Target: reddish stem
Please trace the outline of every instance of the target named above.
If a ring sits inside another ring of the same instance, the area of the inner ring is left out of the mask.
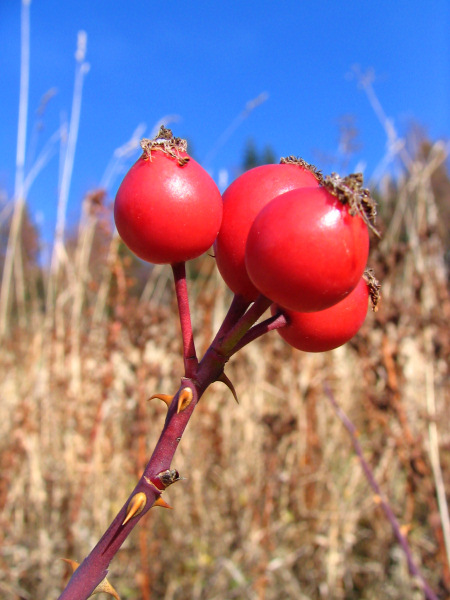
[[[216,351],[225,356],[230,357],[233,350],[238,343],[252,326],[271,305],[272,301],[260,294],[248,310],[228,332],[224,336],[222,340],[215,348]]]
[[[235,294],[228,311],[221,326],[220,327],[211,345],[216,346],[222,342],[224,337],[239,320],[243,316],[250,305],[252,301],[247,301],[242,295]]]
[[[238,351],[251,342],[257,339],[268,332],[284,327],[289,323],[286,317],[283,313],[279,312],[274,315],[250,328],[247,332],[236,345],[231,352],[230,356],[234,355]]]
[[[86,600],[107,574],[109,564],[133,528],[152,506],[167,486],[178,479],[176,470],[170,470],[173,457],[189,420],[200,398],[209,385],[219,379],[223,372],[224,366],[241,340],[270,305],[271,301],[263,296],[259,297],[247,311],[249,303],[239,296],[235,296],[222,325],[205,355],[199,363],[196,356],[190,317],[184,263],[172,265],[174,274],[183,340],[183,352],[185,368],[187,376],[182,378],[181,385],[169,407],[163,430],[152,455],[138,483],[109,527],[98,543],[77,569],[58,600]],[[131,498],[141,491],[146,495],[146,502],[142,511],[134,516],[123,525]],[[191,388],[192,400],[184,410],[177,412],[179,395],[184,388]],[[166,472],[173,477],[166,486],[162,484],[161,474]],[[262,335],[263,329],[270,330],[270,325],[262,323],[255,330]]]
[[[189,378],[194,377],[198,364],[193,335],[189,305],[186,277],[186,270],[184,261],[171,265],[175,282],[175,288],[179,314],[183,344],[183,354],[185,373],[185,377]]]

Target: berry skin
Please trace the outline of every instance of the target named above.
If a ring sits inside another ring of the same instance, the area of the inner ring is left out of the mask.
[[[167,152],[164,145],[153,145],[151,149],[140,157],[127,173],[120,186],[115,199],[114,214],[115,222],[119,233],[125,243],[137,256],[146,261],[158,264],[174,264],[198,257],[211,247],[219,231],[222,215],[222,201],[220,193],[214,181],[202,167],[183,150],[177,149]]]
[[[245,262],[245,249],[248,233],[255,218],[262,208],[277,196],[292,189],[319,185],[319,176],[314,173],[311,167],[302,161],[301,164],[288,163],[264,165],[252,169],[244,173],[231,183],[223,195],[223,215],[222,224],[214,246],[216,259],[218,268],[224,280],[232,291],[250,301],[254,300],[260,294],[248,277]]]
[[[245,260],[247,272],[253,284],[261,293],[283,307],[300,312],[311,312],[325,309],[342,300],[353,290],[364,273],[369,251],[369,236],[367,224],[359,214],[351,215],[347,204],[343,203],[325,187],[295,189],[279,196],[266,205],[255,218],[247,237]]]
[[[270,311],[275,314],[281,310],[288,320],[288,325],[277,330],[279,334],[285,341],[296,349],[308,352],[322,352],[334,349],[348,342],[360,329],[365,319],[368,307],[369,286],[362,277],[358,284],[350,294],[342,301],[322,311],[304,313],[287,310],[273,304]]]

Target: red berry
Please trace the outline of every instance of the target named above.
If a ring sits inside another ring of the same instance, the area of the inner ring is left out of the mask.
[[[262,208],[274,198],[279,195],[290,190],[301,187],[319,186],[319,176],[314,174],[311,167],[302,161],[296,163],[271,164],[257,167],[246,172],[236,179],[223,194],[223,215],[222,224],[215,245],[215,254],[218,268],[223,278],[232,291],[243,296],[248,300],[253,300],[260,294],[248,277],[245,265],[245,249],[248,233],[255,218]]]
[[[325,187],[295,189],[279,196],[264,207],[254,220],[248,235],[245,258],[248,275],[258,291],[283,307],[296,311],[305,312],[322,310],[344,299],[355,287],[363,274],[369,252],[369,237],[367,225],[360,214],[350,215],[348,204],[344,204]]]
[[[361,279],[353,291],[342,301],[322,311],[306,313],[291,311],[272,304],[271,310],[273,314],[281,310],[285,315],[288,321],[288,325],[277,330],[283,339],[294,348],[308,352],[321,352],[335,349],[350,340],[360,329],[365,319],[368,307],[369,287],[364,279]]]
[[[176,144],[171,146],[172,140],[159,140],[158,135],[156,140],[144,146],[144,153],[131,168],[122,182],[116,196],[114,211],[115,222],[119,233],[126,245],[141,259],[158,264],[172,264],[189,260],[199,256],[211,247],[219,231],[222,214],[222,201],[220,193],[212,178],[197,162],[188,156],[183,146],[178,145],[182,140],[175,140]]]

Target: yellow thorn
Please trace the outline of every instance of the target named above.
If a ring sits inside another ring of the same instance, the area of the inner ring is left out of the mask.
[[[62,560],[68,564],[69,564],[72,569],[72,573],[74,573],[77,568],[78,568],[79,564],[78,562],[70,559],[63,558],[60,560]]]
[[[122,525],[123,526],[135,516],[139,515],[145,507],[147,500],[146,494],[143,492],[139,492],[132,497],[129,502],[127,508],[127,513]]]
[[[93,596],[95,594],[103,592],[103,593],[107,593],[113,596],[117,600],[121,600],[117,592],[113,586],[109,582],[105,577],[101,583],[97,586],[89,597]],[[73,574],[79,566],[78,562],[70,559],[62,558],[62,560],[71,566]]]
[[[151,400],[157,398],[161,400],[169,407],[172,401],[174,396],[173,395],[161,394],[154,394],[148,399]]]
[[[173,506],[172,508],[160,495],[157,500],[154,502],[153,506],[157,506],[173,510]]]
[[[184,387],[179,394],[177,410],[177,414],[181,412],[187,408],[191,402],[193,398],[193,393],[191,388],[189,387]]]
[[[114,587],[110,584],[106,578],[95,588],[95,589],[91,596],[98,593],[105,593],[109,594],[115,598],[116,600],[120,600],[120,598],[117,592]]]

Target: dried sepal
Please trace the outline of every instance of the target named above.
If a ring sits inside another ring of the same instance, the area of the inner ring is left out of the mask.
[[[147,495],[143,492],[138,492],[131,498],[128,504],[126,516],[122,524],[122,526],[126,524],[129,521],[135,516],[139,515],[143,510],[147,502]]]
[[[106,593],[112,596],[117,600],[120,600],[120,596],[115,589],[109,582],[105,577],[100,583],[94,590],[89,597],[91,597],[96,594],[101,593]],[[70,565],[71,569],[73,574],[79,566],[78,562],[70,559],[62,558],[63,561]]]
[[[150,140],[145,138],[141,140],[140,144],[143,151],[143,157],[148,160],[152,161],[152,156],[151,154],[153,150],[159,150],[163,152],[168,156],[174,159],[178,162],[179,166],[184,166],[191,158],[187,156],[180,156],[180,153],[187,153],[187,141],[178,137],[174,137],[171,130],[162,125],[159,130],[154,139]]]
[[[332,173],[331,175],[324,178],[323,183],[324,187],[337,197],[342,204],[348,204],[350,215],[360,215],[373,233],[379,237],[379,231],[375,228],[376,210],[376,201],[372,198],[369,189],[363,187],[363,177],[362,173],[351,174],[345,177],[341,177],[336,173]]]
[[[381,285],[375,276],[373,269],[366,269],[363,276],[368,286],[369,290],[369,295],[371,302],[372,311],[377,312],[379,303],[381,298]]]
[[[189,387],[184,387],[180,392],[178,399],[177,412],[177,414],[183,411],[189,406],[192,401],[193,397],[193,392],[191,388]]]
[[[280,158],[280,164],[291,164],[298,165],[311,172],[317,179],[321,183],[323,182],[324,178],[322,173],[316,166],[309,163],[300,157],[296,157],[292,155]]]

